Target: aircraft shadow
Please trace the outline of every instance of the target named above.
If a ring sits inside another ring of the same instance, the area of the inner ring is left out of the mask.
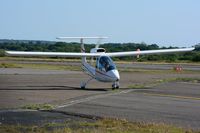
[[[13,90],[74,90],[89,91],[108,91],[113,89],[99,88],[88,88],[82,89],[78,87],[70,86],[11,86],[13,87],[8,87],[8,89],[2,88],[0,88],[0,90],[8,90],[6,91]]]

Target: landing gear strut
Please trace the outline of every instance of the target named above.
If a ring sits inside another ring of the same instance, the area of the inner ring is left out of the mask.
[[[119,89],[119,81],[115,81],[112,85],[112,89],[114,90],[115,89]]]
[[[89,79],[85,82],[81,82],[81,86],[80,84],[81,89],[85,89],[85,88],[89,81],[90,81],[94,78],[93,77]]]

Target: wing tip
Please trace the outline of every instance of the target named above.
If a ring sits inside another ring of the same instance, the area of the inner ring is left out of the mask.
[[[10,51],[5,51],[5,55],[9,55],[10,53]]]

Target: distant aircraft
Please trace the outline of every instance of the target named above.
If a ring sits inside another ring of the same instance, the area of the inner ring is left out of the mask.
[[[6,55],[11,56],[33,56],[54,57],[81,57],[82,59],[82,68],[84,72],[88,74],[91,78],[86,81],[81,83],[80,88],[84,89],[89,82],[93,79],[96,79],[97,81],[104,82],[112,82],[112,89],[116,89],[119,88],[119,84],[120,76],[116,66],[110,57],[134,56],[135,56],[151,54],[159,54],[168,53],[181,52],[185,52],[194,50],[194,48],[188,48],[174,49],[154,50],[143,50],[145,51],[136,50],[138,51],[121,52],[106,53],[106,50],[103,48],[99,48],[99,44],[96,44],[95,48],[90,49],[90,53],[86,53],[85,50],[83,40],[86,39],[99,39],[99,40],[107,38],[108,37],[59,37],[56,39],[80,39],[81,47],[81,51],[80,53],[68,52],[70,53],[60,52],[34,52],[14,51],[6,51]],[[95,58],[96,62],[95,66],[94,66],[87,62],[87,61],[86,57]]]

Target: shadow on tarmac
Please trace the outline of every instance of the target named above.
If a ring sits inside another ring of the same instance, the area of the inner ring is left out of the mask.
[[[12,86],[11,88],[7,89],[5,89],[1,88],[0,90],[8,90],[6,91],[13,90],[74,90],[89,91],[108,91],[112,89],[98,88],[88,88],[82,89],[78,87],[70,86]]]

